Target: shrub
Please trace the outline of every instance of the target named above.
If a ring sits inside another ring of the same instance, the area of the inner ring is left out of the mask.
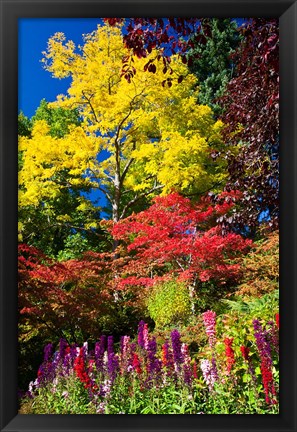
[[[244,256],[242,265],[244,276],[243,283],[238,287],[237,294],[246,297],[259,297],[264,294],[271,292],[278,288],[279,272],[279,231],[274,231],[264,240],[258,241],[256,248],[245,257]]]
[[[155,286],[148,297],[147,305],[150,316],[156,324],[156,328],[163,328],[174,324],[183,323],[188,319],[191,314],[191,302],[188,288],[184,283],[173,280]]]

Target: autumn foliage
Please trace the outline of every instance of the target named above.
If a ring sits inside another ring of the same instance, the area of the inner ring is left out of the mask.
[[[49,338],[62,337],[78,341],[95,333],[100,329],[100,321],[105,315],[110,313],[111,301],[111,295],[107,288],[106,280],[108,276],[105,271],[104,260],[100,260],[98,255],[90,252],[81,260],[70,260],[63,262],[56,262],[45,256],[42,252],[31,246],[20,244],[18,261],[19,271],[19,307],[21,318],[20,323],[27,329],[22,336],[23,340],[28,340],[40,331]]]
[[[206,198],[198,204],[194,204],[188,199],[175,193],[162,197],[156,197],[151,207],[144,211],[133,215],[114,225],[111,231],[115,238],[124,242],[125,246],[121,246],[124,264],[122,270],[123,275],[120,284],[143,285],[153,285],[156,281],[176,277],[181,280],[185,280],[194,285],[199,282],[213,280],[219,285],[235,282],[240,274],[240,265],[234,262],[235,257],[249,249],[251,242],[234,233],[229,233],[223,236],[219,227],[215,226],[215,221],[218,216],[226,213],[233,207],[236,193],[223,194],[221,204],[211,205],[210,200]]]
[[[225,108],[222,118],[225,124],[225,135],[226,143],[231,146],[228,155],[228,161],[229,181],[226,187],[240,189],[243,193],[242,204],[234,218],[232,225],[248,225],[254,234],[265,212],[270,215],[266,220],[270,229],[276,229],[278,225],[279,201],[279,159],[278,155],[279,139],[279,42],[278,19],[254,19],[242,29],[243,40],[233,57],[236,66],[234,78],[229,82],[225,93],[220,100],[220,104]],[[232,146],[237,146],[236,151]]]
[[[270,294],[274,300],[278,284],[279,103],[278,50],[278,22],[274,19],[250,19],[241,28],[233,19],[163,18],[105,18],[91,34],[84,35],[83,45],[78,47],[60,31],[50,37],[42,59],[44,69],[57,79],[70,78],[67,91],[48,104],[44,99],[32,119],[19,115],[19,237],[18,262],[20,370],[25,382],[34,375],[35,362],[40,356],[39,346],[62,339],[76,353],[77,343],[101,341],[100,356],[105,350],[105,334],[112,334],[121,347],[134,345],[138,322],[145,319],[145,338],[149,328],[155,335],[144,344],[154,368],[158,366],[156,338],[165,339],[166,332],[177,326],[187,344],[182,353],[186,373],[193,365],[193,377],[200,382],[196,361],[190,366],[191,357],[198,345],[213,360],[202,359],[201,371],[212,393],[214,383],[209,377],[214,374],[215,318],[231,306],[237,312],[257,296],[259,311]],[[251,365],[244,327],[227,322],[227,332],[216,354],[227,359],[227,375],[233,376],[240,351],[236,331],[240,336],[243,359],[247,367]],[[72,367],[81,384],[92,390],[82,347]],[[131,350],[131,370],[139,375],[147,373],[142,354]],[[104,367],[111,371],[119,358],[114,354],[110,338]],[[165,367],[169,361],[167,345],[162,344],[162,363]],[[181,344],[180,338],[173,337],[175,348]],[[213,340],[207,349],[207,337],[212,333]],[[206,327],[206,337],[202,330],[203,322]]]

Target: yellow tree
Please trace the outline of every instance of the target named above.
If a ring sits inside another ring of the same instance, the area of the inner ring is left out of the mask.
[[[67,41],[63,33],[57,33],[49,39],[47,51],[43,53],[44,66],[57,79],[72,77],[67,95],[60,95],[50,106],[68,108],[77,108],[82,119],[82,125],[72,128],[67,136],[60,138],[50,137],[45,122],[36,122],[32,138],[21,138],[24,164],[20,176],[20,182],[25,187],[20,199],[23,203],[31,200],[31,204],[52,194],[58,194],[62,187],[92,186],[105,194],[112,207],[112,216],[114,223],[126,216],[135,203],[141,199],[159,193],[166,194],[173,190],[190,193],[202,193],[224,182],[224,162],[211,156],[218,153],[222,144],[220,134],[222,123],[214,120],[210,107],[196,104],[197,98],[196,79],[178,57],[172,57],[168,71],[162,71],[162,67],[155,68],[153,60],[163,61],[158,52],[153,50],[147,58],[128,57],[129,53],[123,44],[121,28],[105,25],[90,34],[84,36],[84,45],[77,49],[72,41]],[[132,63],[127,66],[137,72],[127,80],[121,73],[125,56]],[[60,181],[62,172],[68,174],[64,183]]]

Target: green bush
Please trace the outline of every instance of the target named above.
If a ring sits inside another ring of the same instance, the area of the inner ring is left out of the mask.
[[[154,287],[148,298],[147,305],[150,317],[154,320],[157,328],[163,328],[167,326],[175,325],[181,323],[185,323],[191,314],[191,304],[188,287],[184,283],[173,280],[165,282]]]

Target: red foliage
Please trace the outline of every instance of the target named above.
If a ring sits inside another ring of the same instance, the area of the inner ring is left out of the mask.
[[[278,19],[253,19],[250,24],[241,29],[244,39],[241,45],[233,57],[236,66],[235,73],[235,77],[229,82],[226,94],[221,100],[227,104],[224,118],[229,127],[229,132],[234,132],[234,127],[239,123],[245,126],[240,136],[245,140],[262,144],[266,142],[274,143],[279,132],[279,44]]]
[[[106,287],[106,282],[110,277],[104,257],[99,254],[87,253],[82,260],[70,260],[66,262],[55,262],[33,247],[21,244],[19,248],[18,270],[19,278],[19,300],[20,322],[26,323],[33,332],[42,327],[43,334],[50,332],[51,336],[62,337],[71,334],[73,340],[87,337],[91,334],[95,335],[99,333],[98,321],[102,315],[108,313],[111,301],[111,295]]]
[[[118,250],[109,254],[88,252],[79,260],[71,260],[63,262],[55,262],[33,247],[26,245],[19,245],[19,302],[20,320],[29,333],[35,334],[39,331],[42,335],[80,342],[90,337],[95,338],[99,335],[106,318],[110,319],[121,306],[130,307],[135,311],[142,306],[141,300],[146,291],[138,287],[149,287],[157,282],[176,278],[196,285],[200,282],[211,281],[218,287],[235,284],[241,274],[240,264],[234,261],[251,246],[251,242],[234,233],[222,234],[216,224],[216,219],[230,210],[239,194],[233,192],[228,194],[224,192],[215,204],[211,201],[211,197],[205,198],[198,204],[194,204],[188,199],[174,193],[165,197],[156,197],[152,206],[146,210],[121,221],[114,225],[106,225],[115,239],[121,241]]]
[[[215,281],[218,285],[237,280],[240,274],[240,265],[231,261],[240,254],[244,253],[250,248],[251,242],[234,233],[223,235],[215,224],[216,218],[232,209],[237,193],[224,193],[219,203],[215,205],[211,204],[210,198],[206,198],[198,204],[192,204],[190,200],[181,196],[177,192],[164,197],[156,197],[152,206],[143,212],[131,216],[114,225],[111,232],[115,239],[120,240],[126,244],[121,270],[123,276],[119,283],[123,285],[138,285],[149,286],[160,280],[177,277],[181,280],[202,281]],[[123,245],[119,250],[123,255]]]
[[[136,56],[140,58],[145,58],[156,47],[159,51],[156,61],[161,61],[159,65],[154,60],[150,60],[145,66],[145,70],[152,73],[156,73],[156,64],[163,69],[164,73],[171,70],[170,63],[171,62],[170,55],[178,53],[181,57],[183,62],[190,66],[193,62],[192,57],[186,54],[193,46],[194,42],[190,36],[196,33],[196,41],[202,44],[206,42],[206,36],[210,36],[211,31],[209,23],[205,19],[193,18],[170,17],[168,18],[132,18],[128,19],[122,18],[106,18],[103,20],[113,26],[120,23],[124,23],[126,27],[123,39],[126,47]],[[130,82],[131,78],[136,72],[132,65],[130,56],[123,58],[123,64],[122,75]],[[163,81],[170,87],[172,84],[172,78]],[[181,76],[176,79],[181,83],[183,79]]]
[[[228,84],[224,95],[219,102],[224,109],[222,120],[227,126],[225,130],[226,142],[232,145],[241,142],[239,153],[235,155],[229,154],[228,159],[229,183],[228,188],[241,190],[243,194],[240,211],[233,217],[232,225],[247,226],[253,231],[259,224],[259,217],[263,211],[269,211],[269,220],[268,225],[274,229],[278,227],[279,191],[279,158],[278,154],[279,138],[279,32],[277,19],[258,19],[252,19],[249,25],[241,29],[244,37],[243,41],[233,58],[235,66],[235,76]],[[243,126],[241,132],[234,135],[239,124]]]

